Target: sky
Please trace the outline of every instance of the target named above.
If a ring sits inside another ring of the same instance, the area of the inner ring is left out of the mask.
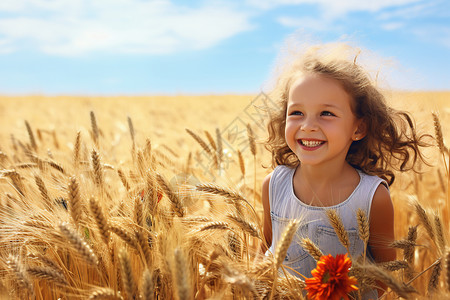
[[[281,52],[289,40],[298,42],[311,41],[322,43],[345,40],[370,51],[389,62],[379,72],[387,71],[385,79],[390,88],[404,90],[450,90],[450,0],[440,0],[235,0],[188,1],[174,0],[0,0],[0,94],[99,95],[201,94],[254,93],[264,91]]]

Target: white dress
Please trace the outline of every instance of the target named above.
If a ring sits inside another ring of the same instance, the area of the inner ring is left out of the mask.
[[[324,254],[330,254],[334,255],[347,253],[346,249],[340,242],[326,215],[326,210],[334,209],[342,219],[344,227],[348,233],[350,245],[349,249],[352,259],[354,259],[364,254],[364,242],[359,238],[356,212],[360,208],[369,216],[374,194],[380,183],[387,185],[385,181],[378,177],[369,175],[357,170],[360,177],[359,183],[350,196],[342,202],[334,206],[324,207],[310,206],[299,200],[294,193],[293,184],[293,176],[296,169],[281,165],[273,171],[269,185],[269,200],[272,225],[272,243],[269,251],[274,254],[277,245],[286,225],[293,219],[300,219],[300,225],[284,259],[284,265],[295,270],[306,277],[311,277],[311,272],[316,266],[316,262],[312,256],[300,246],[301,239],[307,237],[313,241]],[[370,290],[363,295],[363,299],[377,299],[376,290]],[[370,258],[370,248],[367,254]]]

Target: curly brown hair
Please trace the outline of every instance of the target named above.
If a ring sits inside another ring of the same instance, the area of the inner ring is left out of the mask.
[[[353,100],[352,111],[358,119],[362,119],[366,127],[366,135],[363,139],[352,142],[345,160],[354,167],[370,175],[376,175],[386,180],[389,185],[393,183],[395,176],[393,170],[405,171],[413,169],[416,162],[420,160],[426,163],[420,148],[431,145],[423,140],[431,136],[425,134],[421,135],[416,132],[416,127],[411,117],[407,112],[396,110],[387,106],[385,98],[381,92],[371,81],[368,73],[356,63],[357,54],[353,59],[343,58],[339,52],[323,54],[323,47],[317,46],[311,48],[298,58],[279,75],[275,89],[269,94],[271,99],[276,101],[278,109],[272,112],[268,125],[269,136],[265,147],[272,153],[272,167],[279,165],[286,165],[292,167],[298,166],[300,162],[297,157],[288,146],[285,140],[285,133],[287,106],[289,91],[291,84],[300,77],[309,74],[316,74],[337,80]],[[350,48],[344,45],[345,50]]]

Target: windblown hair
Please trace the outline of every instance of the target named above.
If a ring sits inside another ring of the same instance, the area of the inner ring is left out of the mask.
[[[353,100],[352,110],[357,119],[362,119],[366,127],[366,135],[363,139],[352,142],[346,157],[347,162],[356,168],[370,175],[376,175],[386,180],[390,186],[396,178],[392,170],[406,171],[412,169],[418,160],[425,161],[420,148],[430,145],[423,140],[431,136],[418,134],[414,123],[408,112],[396,110],[387,106],[383,95],[371,80],[368,73],[356,62],[359,52],[350,59],[347,54],[352,48],[342,44],[335,45],[315,46],[306,51],[279,74],[275,87],[270,94],[271,99],[277,103],[277,110],[272,112],[268,125],[269,136],[265,147],[272,153],[272,167],[283,165],[294,167],[301,163],[288,146],[285,139],[285,132],[287,108],[290,87],[297,79],[309,74],[314,74],[337,80]],[[327,52],[329,47],[334,48],[334,52]]]

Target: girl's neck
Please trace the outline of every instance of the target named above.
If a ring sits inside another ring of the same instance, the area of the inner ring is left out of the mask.
[[[311,183],[315,183],[319,185],[325,185],[333,183],[344,177],[349,174],[355,172],[353,167],[349,165],[345,160],[343,163],[331,165],[313,165],[315,166],[307,165],[299,165],[296,172],[298,177],[308,179]]]
[[[301,201],[309,205],[316,206],[330,206],[335,205],[345,200],[351,194],[358,184],[359,181],[359,177],[356,170],[345,161],[341,166],[319,166],[299,165],[294,173],[293,184],[294,192]]]

